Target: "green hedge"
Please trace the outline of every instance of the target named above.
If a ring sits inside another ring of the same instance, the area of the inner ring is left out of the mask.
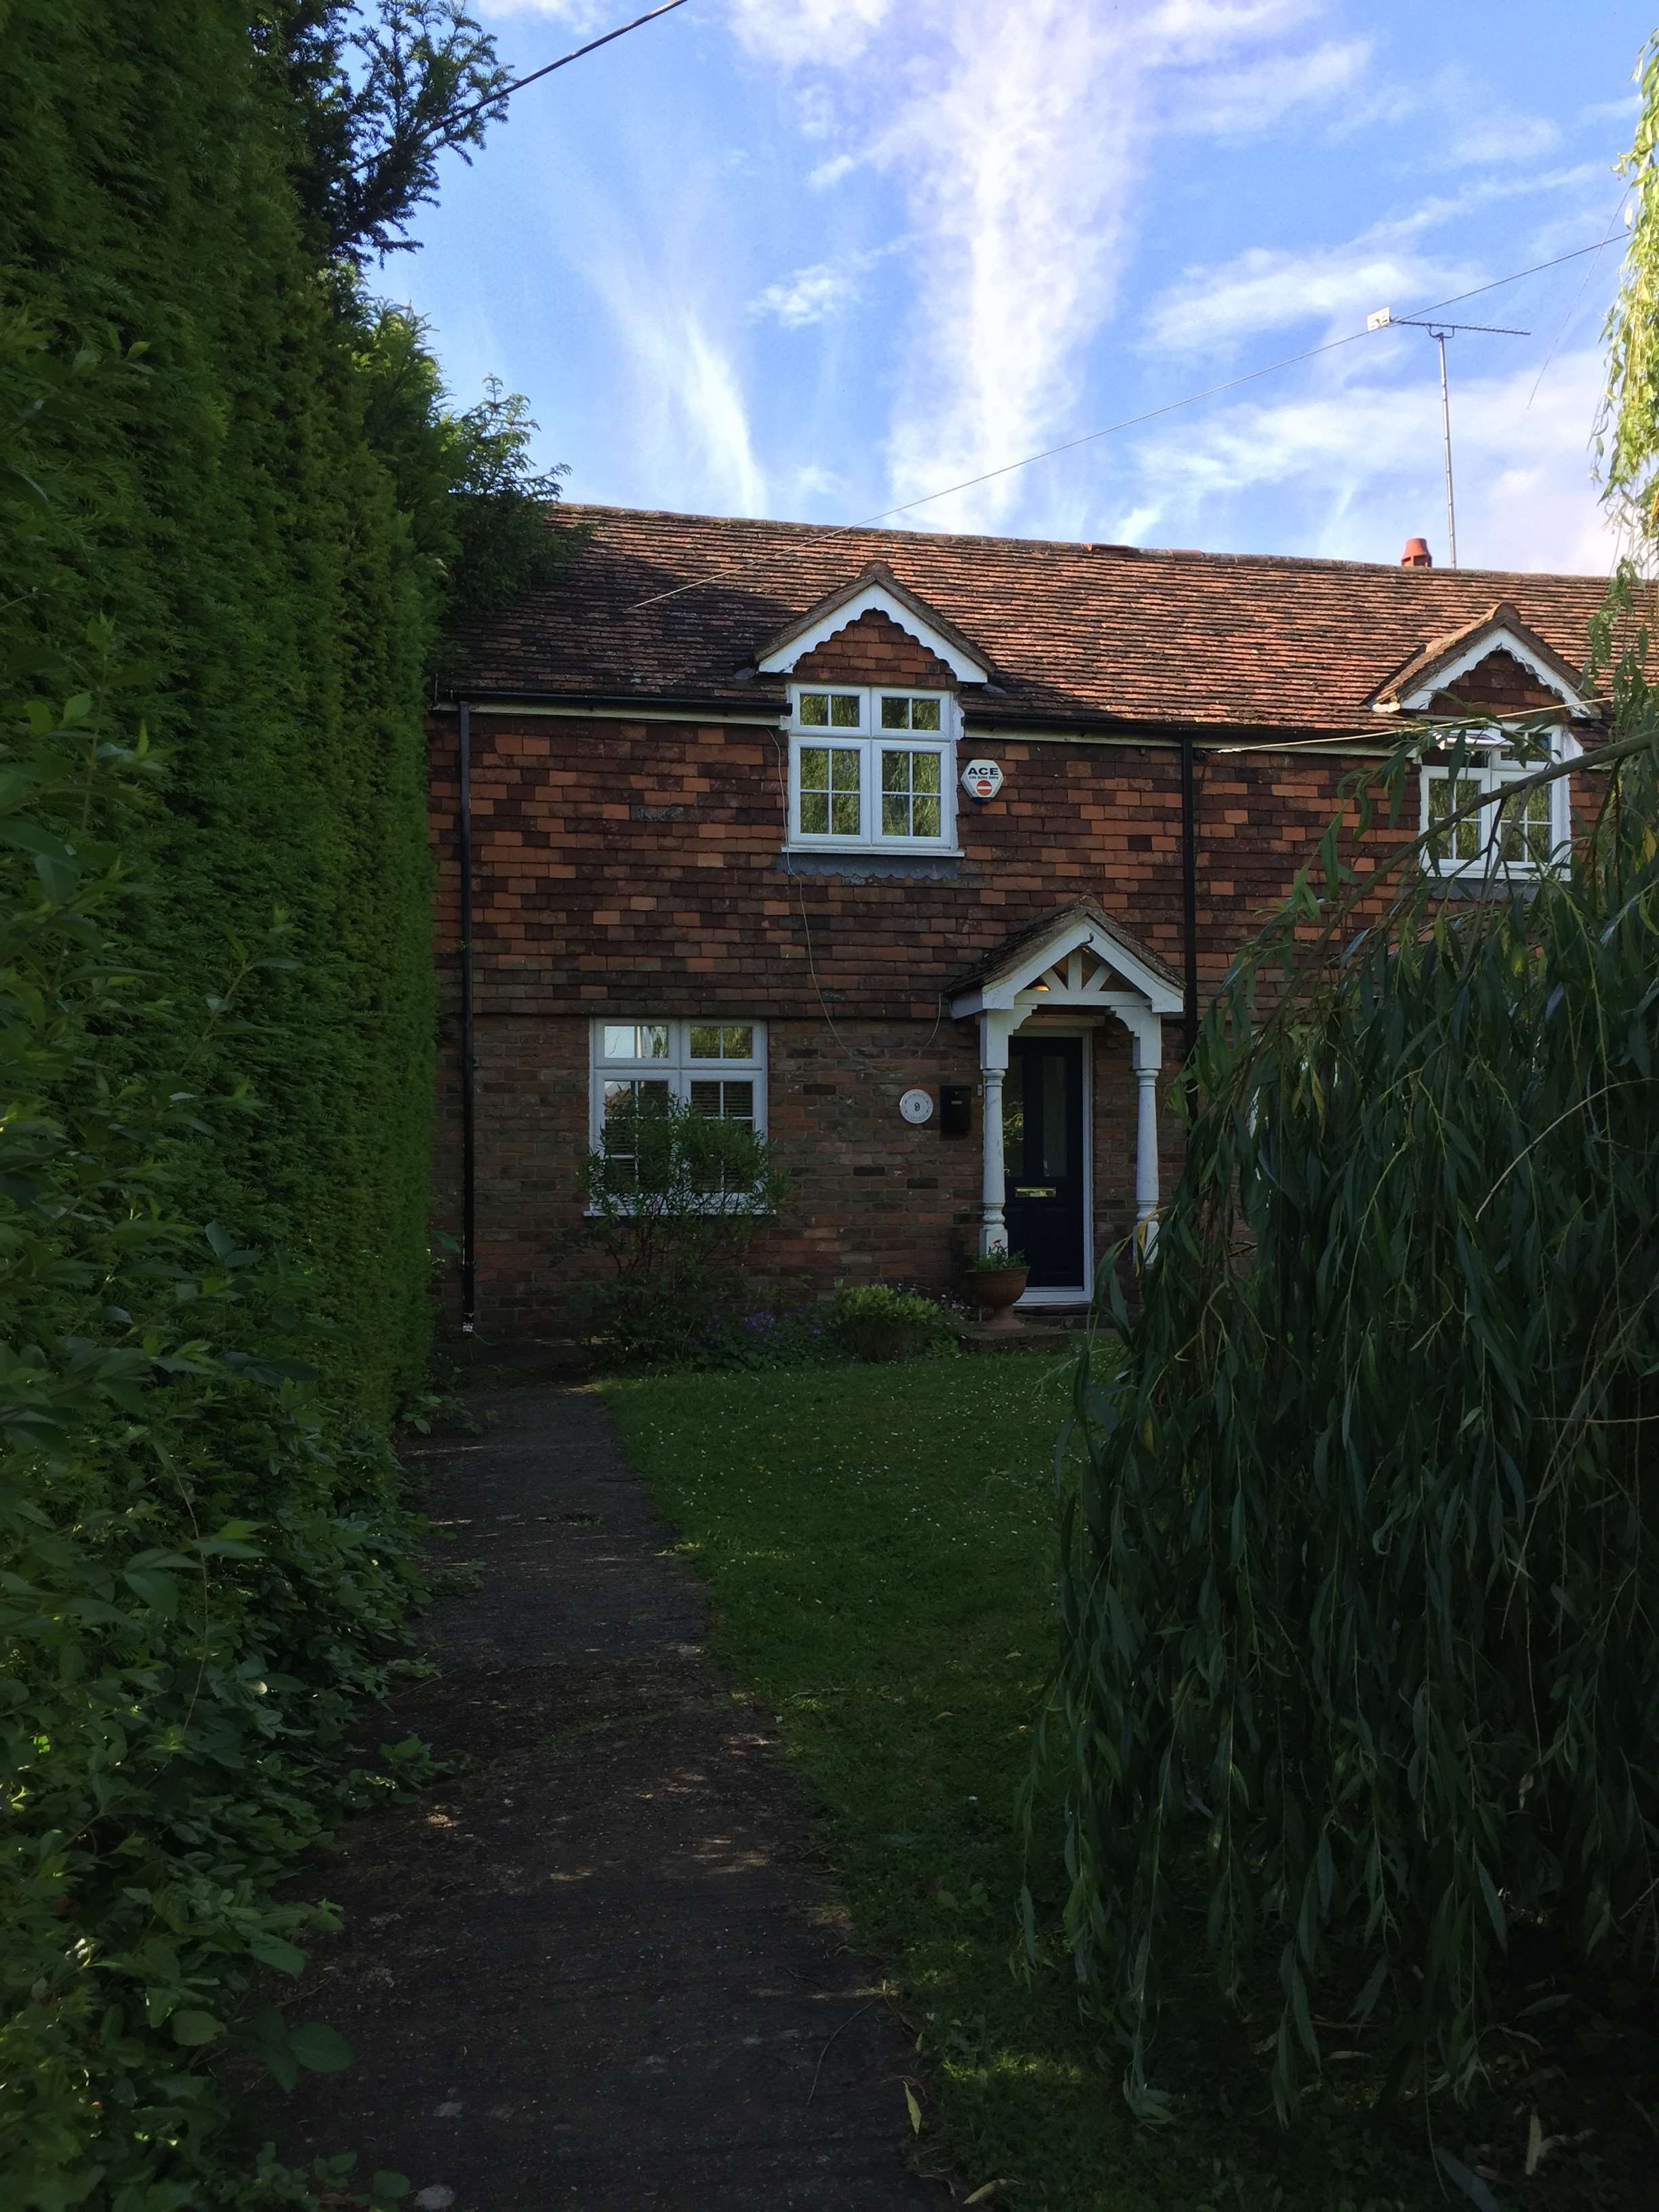
[[[27,464],[50,500],[0,550],[0,651],[44,670],[75,653],[89,617],[108,611],[149,671],[141,701],[155,738],[172,750],[169,790],[131,862],[157,886],[137,927],[158,994],[190,1006],[230,959],[229,940],[286,914],[297,969],[262,995],[258,1020],[215,1046],[210,1083],[245,1077],[261,1103],[235,1139],[199,1147],[182,1206],[281,1243],[336,1328],[325,1362],[332,1388],[381,1419],[420,1374],[427,1344],[426,1214],[433,1018],[421,718],[423,674],[437,614],[438,566],[398,495],[411,456],[376,443],[386,349],[345,276],[317,269],[301,233],[290,173],[299,136],[289,96],[249,44],[246,9],[210,0],[0,0],[0,303],[26,311],[60,351],[143,345],[142,374],[93,379],[75,410],[33,419]],[[37,398],[29,365],[11,362],[9,413]],[[419,417],[402,434],[431,441],[432,423]]]

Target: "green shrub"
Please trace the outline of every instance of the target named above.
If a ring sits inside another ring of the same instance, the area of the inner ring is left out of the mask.
[[[1413,870],[1381,921],[1355,915],[1380,878],[1349,877],[1331,836],[1280,918],[1237,963],[1201,1033],[1196,1118],[1136,1318],[1117,1310],[1127,1358],[1114,1385],[1079,1383],[1087,1468],[1066,1519],[1057,1705],[1049,1720],[1070,1804],[1068,1929],[1079,1972],[1121,2037],[1136,2108],[1164,2111],[1147,2058],[1158,1986],[1198,1913],[1223,1992],[1279,2008],[1272,2084],[1282,2116],[1324,2048],[1321,2015],[1384,2037],[1400,2080],[1474,2084],[1510,1931],[1544,1921],[1584,1960],[1651,1968],[1659,1944],[1659,1538],[1652,1447],[1659,1367],[1659,713],[1632,667],[1618,684],[1617,740],[1589,757],[1606,792],[1593,844],[1535,891],[1452,902]],[[1414,805],[1415,742],[1389,770],[1394,800]]]
[[[919,1292],[902,1291],[882,1283],[860,1285],[838,1285],[829,1305],[829,1324],[836,1340],[851,1357],[865,1362],[885,1362],[955,1350],[958,1330],[954,1316],[936,1301]]]

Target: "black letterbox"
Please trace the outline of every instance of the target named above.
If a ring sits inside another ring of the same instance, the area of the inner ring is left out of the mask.
[[[958,1084],[940,1085],[939,1134],[945,1139],[961,1139],[970,1135],[972,1119],[972,1086]]]

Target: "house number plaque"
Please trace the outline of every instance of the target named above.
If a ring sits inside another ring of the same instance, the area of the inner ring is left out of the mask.
[[[989,759],[975,759],[969,762],[961,774],[961,787],[969,799],[981,804],[994,799],[1003,786],[1003,773],[996,762]]]
[[[921,1125],[930,1120],[934,1111],[933,1099],[927,1090],[914,1088],[906,1091],[901,1097],[899,1107],[902,1116],[910,1124]]]

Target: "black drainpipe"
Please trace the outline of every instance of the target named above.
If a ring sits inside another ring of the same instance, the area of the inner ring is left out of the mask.
[[[460,1051],[462,1161],[462,1333],[474,1334],[477,1317],[476,1194],[476,1122],[473,981],[473,874],[470,779],[471,760],[471,711],[468,701],[459,702],[459,855],[460,896]]]
[[[1182,877],[1183,921],[1183,1060],[1190,1065],[1196,1049],[1199,1025],[1199,990],[1197,930],[1196,842],[1194,739],[1188,730],[1181,738]]]

